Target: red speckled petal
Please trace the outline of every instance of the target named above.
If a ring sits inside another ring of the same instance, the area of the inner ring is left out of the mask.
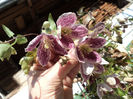
[[[103,46],[106,42],[107,41],[103,38],[91,38],[89,41],[90,47],[93,48],[99,48],[103,47]]]
[[[37,55],[39,62],[42,66],[46,66],[47,64],[50,59],[51,55],[51,53],[49,49],[44,48],[44,43],[41,43],[38,48],[37,53]]]
[[[85,58],[91,63],[100,63],[102,59],[101,56],[96,52],[94,51],[87,54],[84,54]]]
[[[74,43],[72,39],[68,36],[64,36],[62,35],[61,39],[60,39],[64,47],[68,48],[69,49],[74,47]]]
[[[35,48],[36,48],[36,47],[39,43],[43,37],[43,35],[41,34],[37,36],[31,41],[30,42],[26,48],[25,49],[26,52],[31,51]]]
[[[87,35],[88,35],[88,29],[83,25],[76,25],[72,26],[71,30],[72,28],[72,32],[70,36],[73,38],[78,38],[76,39],[81,38]]]
[[[62,27],[71,26],[74,24],[75,24],[75,23],[77,19],[76,14],[71,12],[67,12],[69,13],[65,13],[61,15],[58,19],[56,23],[57,23],[57,26],[61,25]]]

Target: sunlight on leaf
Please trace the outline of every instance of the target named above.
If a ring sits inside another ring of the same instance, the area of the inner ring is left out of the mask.
[[[56,25],[54,21],[51,13],[50,13],[48,17],[48,20],[50,24],[50,29],[52,30],[56,30]]]
[[[0,44],[0,59],[3,61],[5,59],[9,60],[10,56],[18,53],[16,51],[10,44]]]
[[[14,34],[9,28],[4,25],[2,25],[2,27],[5,32],[8,36],[9,38],[10,36],[10,38],[14,36]]]
[[[17,44],[24,44],[28,42],[27,38],[21,35],[17,35]]]
[[[25,74],[29,74],[28,73],[30,69],[31,63],[32,63],[34,58],[32,57],[22,57],[19,62],[19,63],[21,66],[21,67]]]

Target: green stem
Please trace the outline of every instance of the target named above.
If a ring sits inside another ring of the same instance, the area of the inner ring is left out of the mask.
[[[14,42],[10,45],[14,45],[16,42],[17,37],[15,37],[9,40],[4,42],[0,42],[0,44],[7,43],[9,43],[15,40],[15,42]],[[29,34],[21,35],[25,37],[27,36],[36,35],[37,35],[39,34],[31,33]]]

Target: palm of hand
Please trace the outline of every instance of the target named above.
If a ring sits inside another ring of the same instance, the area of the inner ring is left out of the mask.
[[[71,99],[73,98],[72,91],[72,87],[73,79],[78,72],[79,70],[79,64],[74,60],[69,60],[66,65],[61,66],[60,62],[58,62],[54,65],[53,66],[50,64],[44,68],[41,67],[36,64],[32,67],[35,69],[35,68],[37,69],[35,75],[33,71],[32,71],[28,74],[30,75],[29,78],[28,83],[29,85],[30,99]]]

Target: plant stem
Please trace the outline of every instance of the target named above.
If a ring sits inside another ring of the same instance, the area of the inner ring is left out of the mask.
[[[15,40],[17,37],[13,37],[13,38],[9,40],[4,42],[0,42],[0,44],[5,43],[9,43]],[[27,36],[36,35],[37,35],[39,34],[31,33],[29,34],[21,35],[25,37]]]

